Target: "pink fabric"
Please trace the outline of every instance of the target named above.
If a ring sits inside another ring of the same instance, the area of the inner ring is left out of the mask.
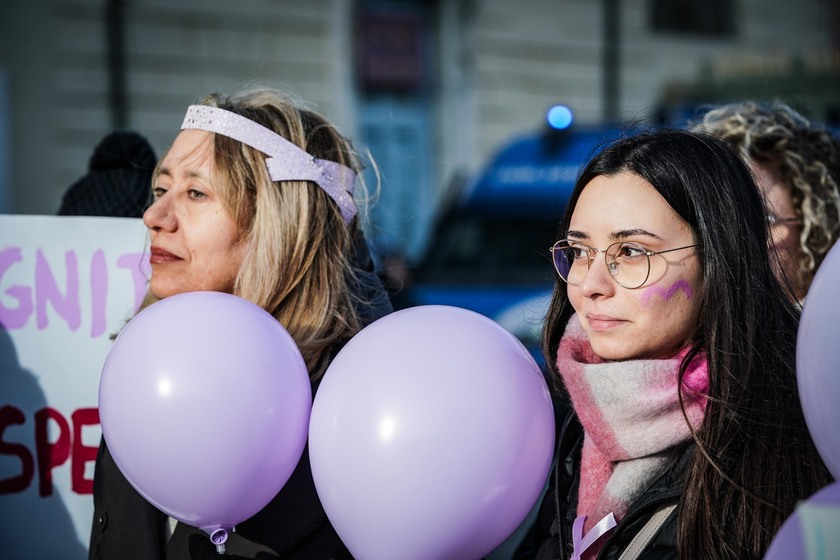
[[[574,409],[584,428],[579,494],[578,515],[587,514],[584,533],[611,511],[620,522],[629,507],[653,481],[672,465],[676,457],[672,452],[675,446],[689,439],[691,432],[680,407],[677,385],[680,365],[687,354],[687,349],[670,359],[635,360],[612,362],[602,360],[593,351],[577,317],[573,315],[568,324],[558,350],[557,365],[572,402]],[[696,430],[701,424],[705,410],[708,375],[706,356],[702,353],[691,361],[684,377],[683,398],[690,425]],[[602,543],[597,543],[588,550],[584,557],[596,554]]]

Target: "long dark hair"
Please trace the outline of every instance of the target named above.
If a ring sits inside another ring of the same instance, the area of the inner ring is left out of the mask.
[[[557,236],[564,237],[580,193],[594,177],[628,171],[646,179],[693,229],[704,280],[701,314],[689,356],[702,351],[707,353],[710,383],[707,408],[702,427],[694,434],[697,445],[681,498],[677,540],[680,559],[761,558],[777,530],[798,502],[832,481],[807,431],[798,396],[795,373],[795,342],[799,314],[773,273],[768,250],[768,230],[762,198],[746,165],[719,139],[679,130],[645,131],[617,141],[595,156],[581,171]],[[543,334],[543,349],[556,379],[559,375],[556,365],[558,345],[572,312],[565,283],[557,279]]]

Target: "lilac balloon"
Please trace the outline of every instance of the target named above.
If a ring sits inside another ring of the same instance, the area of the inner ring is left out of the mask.
[[[803,520],[798,507],[782,525],[772,541],[765,555],[763,560],[784,560],[808,558],[802,531]],[[804,502],[814,505],[827,505],[840,507],[840,483],[836,482],[822,488]]]
[[[835,478],[840,478],[840,408],[840,338],[837,319],[840,309],[840,244],[836,244],[829,252],[820,267],[808,291],[798,331],[796,358],[797,364],[797,380],[804,416],[812,438],[824,462]]]
[[[99,389],[99,410],[103,434],[116,463],[129,482],[152,504],[175,519],[208,531],[231,528],[261,510],[283,487],[300,459],[306,442],[311,404],[311,389],[305,362],[291,337],[272,315],[242,298],[217,292],[194,292],[173,296],[152,305],[133,318],[118,336],[104,364]]]
[[[315,485],[328,517],[354,557],[367,559],[478,559],[497,547],[520,525],[542,492],[553,458],[554,418],[550,396],[542,372],[522,344],[495,322],[472,311],[448,306],[422,306],[397,311],[367,326],[347,344],[328,368],[315,399],[310,422],[309,451]]]

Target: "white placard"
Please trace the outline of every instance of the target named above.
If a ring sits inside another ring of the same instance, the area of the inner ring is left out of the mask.
[[[98,420],[98,385],[101,369],[111,345],[111,337],[125,324],[143,299],[149,274],[146,230],[140,219],[0,215],[0,549],[4,558],[86,560],[93,511],[92,488],[94,461],[101,433]]]

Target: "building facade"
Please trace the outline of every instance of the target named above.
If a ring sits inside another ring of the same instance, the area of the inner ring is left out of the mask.
[[[821,81],[793,80],[777,94],[767,68],[785,69],[780,60],[819,60],[832,80],[839,74],[836,0],[713,0],[520,0],[281,0],[34,0],[2,3],[0,17],[0,213],[53,214],[66,187],[83,174],[94,145],[113,128],[133,128],[149,138],[160,156],[174,138],[186,105],[213,91],[230,91],[256,83],[279,87],[302,99],[332,119],[362,148],[369,149],[380,171],[378,184],[372,169],[366,175],[372,196],[371,235],[383,248],[417,256],[445,192],[479,170],[489,157],[513,136],[541,131],[546,110],[557,102],[571,107],[579,124],[645,120],[681,104],[702,103],[701,89],[709,101],[752,95],[775,97],[810,108],[815,118],[830,118],[837,95]],[[751,73],[754,83],[737,81]]]

